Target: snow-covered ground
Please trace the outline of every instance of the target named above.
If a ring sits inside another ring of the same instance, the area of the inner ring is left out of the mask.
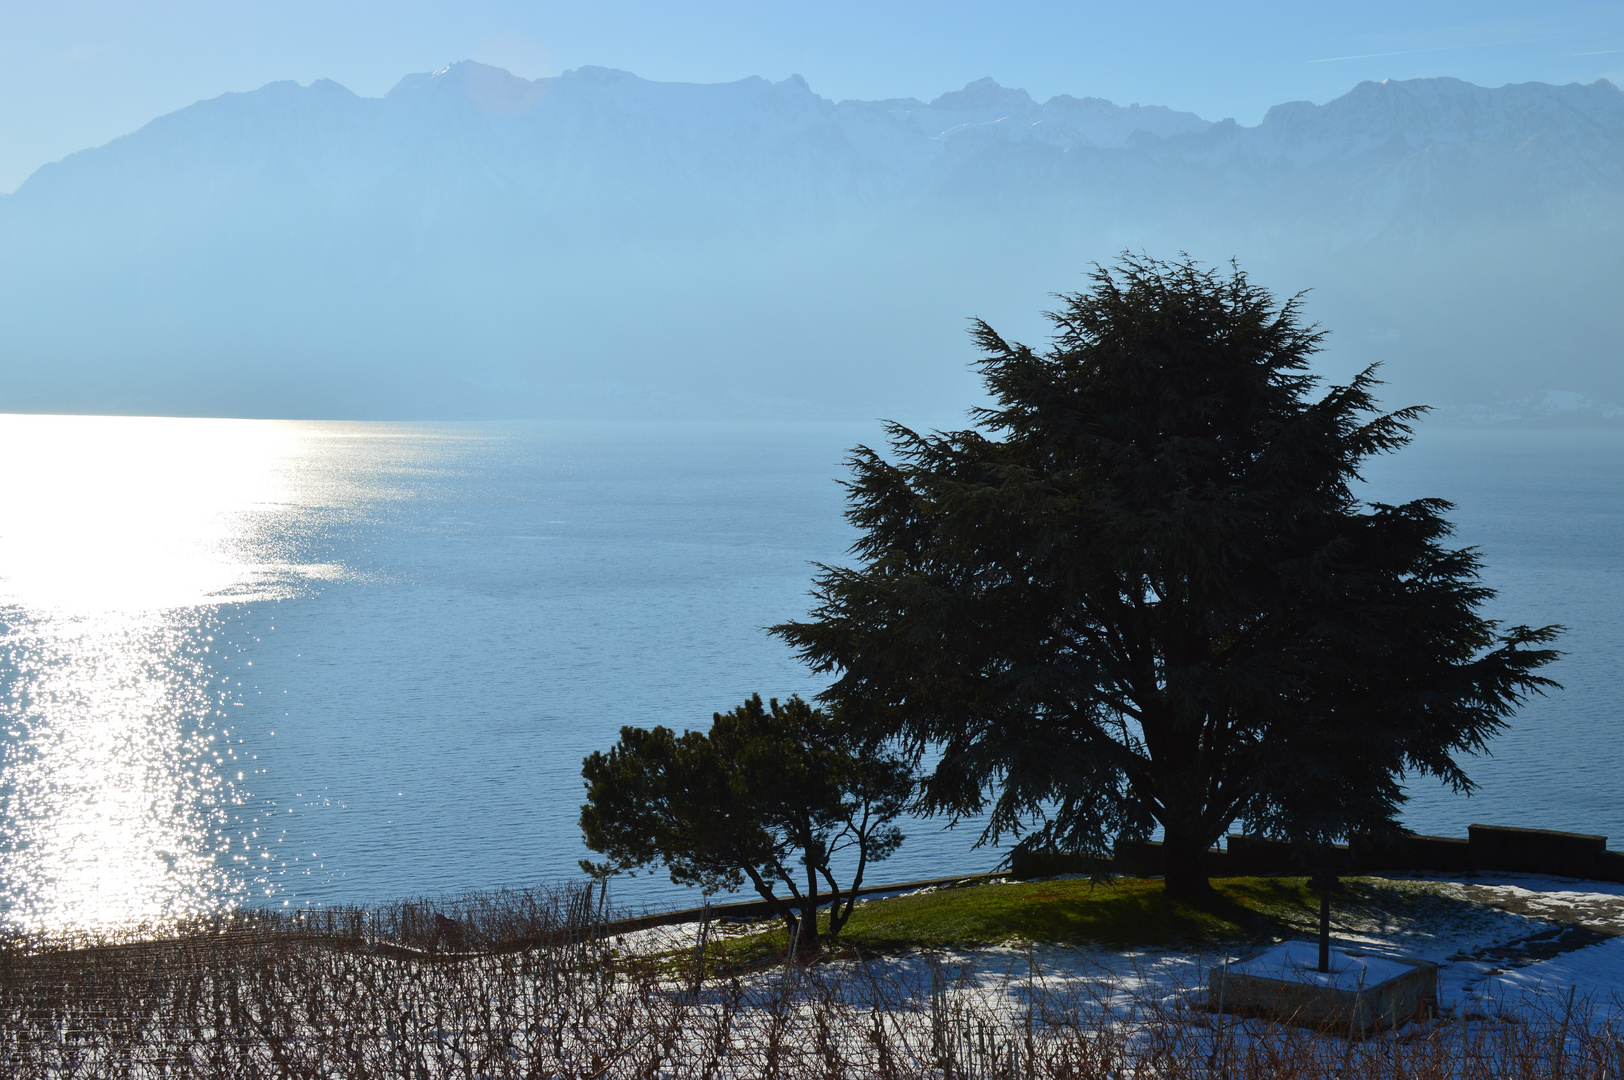
[[[1380,879],[1377,898],[1333,905],[1333,937],[1337,947],[1370,955],[1426,959],[1440,964],[1440,1010],[1446,1017],[1510,1015],[1567,1001],[1569,993],[1599,1018],[1624,1017],[1624,885],[1532,875],[1480,874],[1468,876],[1426,875]],[[1037,994],[1060,994],[1099,1001],[1194,1005],[1204,1003],[1207,973],[1214,964],[1241,961],[1257,950],[1195,952],[1185,949],[1108,949],[1011,942],[1000,946],[894,957],[886,965],[897,986],[913,986],[922,998],[945,979],[959,996],[976,999],[981,1007],[1013,1015]],[[623,940],[630,952],[695,948],[698,926],[684,925],[645,931]],[[758,926],[711,928],[710,933],[753,932]]]
[[[1332,907],[1337,944],[1346,953],[1434,960],[1442,970],[1442,1014],[1366,1038],[1208,1010],[1205,989],[1214,965],[1250,958],[1272,944],[1259,938],[1232,951],[1098,949],[1025,942],[951,952],[922,950],[886,956],[851,955],[807,969],[795,964],[700,982],[679,964],[605,962],[695,948],[699,926],[671,927],[551,949],[429,958],[266,939],[193,957],[242,993],[198,993],[200,967],[179,975],[155,954],[82,951],[46,981],[0,980],[0,1058],[23,1080],[69,1076],[410,1075],[418,1077],[588,1075],[737,1078],[887,1075],[982,1080],[1006,1076],[1207,1075],[1253,1080],[1289,1075],[1377,1079],[1399,1075],[1523,1079],[1624,1076],[1624,1042],[1620,1041],[1624,889],[1548,877],[1360,879]],[[1289,937],[1306,947],[1313,912],[1297,911]],[[753,932],[758,926],[710,928],[715,933]],[[108,1024],[109,1011],[140,1022]],[[218,1039],[222,1026],[242,1037]]]
[[[1415,968],[1401,961],[1383,957],[1349,953],[1334,947],[1328,950],[1326,970],[1320,971],[1317,941],[1286,940],[1255,956],[1229,966],[1228,973],[1247,975],[1356,992],[1411,973]]]

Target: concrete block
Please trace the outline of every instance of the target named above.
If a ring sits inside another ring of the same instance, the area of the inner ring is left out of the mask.
[[[1243,834],[1230,834],[1226,839],[1226,844],[1231,874],[1249,876],[1300,872],[1291,844],[1287,841]]]
[[[1333,948],[1330,973],[1317,972],[1318,942],[1292,940],[1209,973],[1208,1004],[1215,1010],[1242,1015],[1263,1016],[1336,1034],[1357,1035],[1397,1027],[1437,1010],[1438,964],[1411,958],[1387,957]]]
[[[1334,844],[1325,849],[1300,850],[1285,840],[1242,834],[1229,834],[1227,838],[1227,873],[1238,876],[1294,875],[1307,874],[1318,868],[1322,860],[1328,861],[1329,868],[1339,873],[1349,872],[1354,866],[1348,845]]]
[[[1112,861],[1075,853],[1048,851],[1028,851],[1017,850],[1010,856],[1009,876],[1017,880],[1028,880],[1074,874],[1100,874],[1112,872],[1114,868]]]
[[[1162,845],[1160,841],[1118,841],[1114,851],[1114,866],[1118,873],[1145,876],[1161,875],[1164,871],[1165,862],[1162,853]]]
[[[1358,836],[1353,847],[1354,866],[1358,872],[1405,871],[1464,872],[1473,869],[1470,844],[1467,839],[1413,834],[1386,837]]]
[[[1469,840],[1472,860],[1476,869],[1549,874],[1585,878],[1593,876],[1606,851],[1606,837],[1601,835],[1473,824],[1469,826]]]
[[[1165,860],[1162,841],[1119,841],[1114,847],[1113,869],[1119,873],[1138,876],[1161,876],[1165,870]],[[1233,873],[1229,866],[1226,853],[1218,846],[1207,850],[1204,857],[1204,864],[1209,876],[1227,876]]]
[[[1595,880],[1617,883],[1624,883],[1624,852],[1604,851],[1598,861],[1595,876]]]

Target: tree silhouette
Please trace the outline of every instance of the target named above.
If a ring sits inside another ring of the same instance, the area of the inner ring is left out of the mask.
[[[852,454],[848,517],[860,531],[853,568],[821,567],[810,618],[774,628],[818,671],[839,673],[824,701],[871,721],[873,737],[899,735],[913,752],[941,755],[922,785],[924,807],[957,815],[990,811],[989,838],[1029,828],[1022,844],[1106,854],[1114,842],[1163,830],[1167,891],[1197,901],[1210,895],[1202,854],[1234,823],[1306,843],[1395,829],[1406,775],[1429,775],[1470,791],[1459,756],[1480,751],[1527,694],[1556,684],[1538,675],[1559,627],[1502,629],[1478,610],[1494,594],[1480,583],[1475,551],[1449,548],[1448,502],[1427,498],[1395,506],[1361,503],[1353,489],[1362,461],[1404,446],[1421,408],[1376,412],[1373,368],[1317,397],[1308,364],[1324,335],[1301,321],[1297,297],[1280,304],[1242,273],[1126,256],[1115,268],[1095,268],[1088,291],[1059,297],[1052,348],[1041,354],[974,323],[992,406],[972,411],[973,429],[927,435],[889,424],[890,457],[860,446]]]
[[[868,865],[891,855],[904,837],[894,825],[912,791],[912,769],[795,695],[783,704],[754,695],[739,708],[715,715],[709,732],[623,727],[619,742],[606,753],[594,752],[582,764],[588,794],[580,819],[587,847],[609,856],[608,869],[629,869],[663,863],[675,883],[697,885],[709,893],[739,889],[746,879],[785,921],[803,955],[812,956],[818,945],[817,908],[830,903],[829,934],[836,937],[850,915]],[[837,861],[853,861],[850,884],[842,889],[836,877]]]

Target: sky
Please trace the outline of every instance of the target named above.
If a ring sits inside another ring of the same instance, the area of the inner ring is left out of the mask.
[[[1005,0],[999,3],[760,0],[681,4],[634,0],[407,0],[387,4],[368,0],[0,0],[0,191],[12,191],[41,164],[106,141],[195,101],[276,81],[330,78],[365,96],[383,95],[403,75],[473,58],[534,79],[588,64],[620,68],[656,80],[708,82],[798,74],[829,98],[933,97],[985,75],[1042,99],[1060,93],[1171,107],[1254,125],[1272,104],[1293,100],[1329,101],[1362,80],[1450,75],[1490,87],[1520,81],[1589,82],[1603,76],[1624,84],[1624,3],[1428,2],[1369,0],[1360,3]]]

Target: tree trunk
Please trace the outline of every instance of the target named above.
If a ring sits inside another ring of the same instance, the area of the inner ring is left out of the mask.
[[[1164,887],[1169,898],[1204,907],[1218,895],[1210,886],[1205,862],[1206,844],[1168,831],[1163,841],[1164,872]]]
[[[802,914],[799,937],[796,943],[796,951],[798,962],[806,963],[816,956],[819,950],[818,909],[820,900],[816,867],[809,858],[807,864],[807,876],[806,905],[802,910]],[[810,844],[803,844],[803,851],[809,850]]]
[[[817,908],[810,905],[801,909],[794,946],[797,962],[805,963],[817,955],[820,946],[817,913]]]

